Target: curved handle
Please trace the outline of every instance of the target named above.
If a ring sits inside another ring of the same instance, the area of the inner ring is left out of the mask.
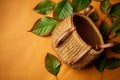
[[[79,60],[86,54],[88,54],[86,53],[92,49],[92,46],[88,45],[88,46],[84,51],[77,53],[79,54],[75,56],[70,63],[72,66],[74,64]],[[114,43],[112,42],[110,43],[108,43],[101,45],[96,46],[96,50],[102,49],[114,46]]]
[[[55,43],[55,47],[58,48],[63,42],[64,41],[67,39],[76,28],[77,27],[73,27],[63,33],[56,41]],[[84,10],[82,14],[85,15],[87,15],[93,8],[93,6],[91,5],[89,6]]]
[[[82,13],[82,14],[86,16],[93,8],[93,6],[91,5],[87,7]]]
[[[107,48],[114,46],[114,43],[113,42],[109,42],[111,43],[107,43],[102,45],[96,45],[96,50]]]
[[[92,47],[89,45],[88,46],[84,51],[80,52],[74,57],[70,63],[71,64],[73,65],[75,63],[81,58],[89,51],[90,51]]]
[[[56,49],[57,48],[69,37],[74,30],[76,30],[76,27],[73,27],[63,33],[56,41],[55,44]]]

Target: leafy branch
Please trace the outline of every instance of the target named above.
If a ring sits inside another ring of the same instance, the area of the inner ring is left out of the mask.
[[[69,1],[65,0],[63,0],[56,4],[52,1],[46,0],[44,0],[39,3],[37,5],[34,9],[34,11],[40,14],[46,15],[49,14],[53,11],[53,17],[49,17],[49,18],[46,16],[45,17],[38,20],[37,20],[33,26],[33,27],[30,31],[38,35],[39,36],[47,36],[51,34],[51,33],[57,25],[57,24],[63,20],[67,17],[71,15],[73,12],[80,11],[86,8],[91,2],[91,0],[85,0],[87,1],[81,0],[73,0],[71,4]],[[86,5],[83,5],[84,4]]]
[[[105,43],[106,42],[107,42],[113,39],[113,38],[120,37],[120,3],[117,3],[113,5],[110,4],[109,0],[100,1],[100,0],[99,1],[100,3],[100,10],[105,14],[106,14],[109,19],[110,19],[112,24],[110,24],[110,26],[103,20],[101,23],[100,27],[99,28],[100,31],[103,37]],[[114,69],[118,67],[120,67],[120,59],[116,57],[112,57],[108,58],[107,57],[105,54],[105,50],[100,57],[99,57],[95,63],[96,69],[101,72],[103,72],[105,68],[110,69]],[[120,43],[118,42],[114,42],[114,46],[112,47],[111,48],[111,49],[114,53],[118,53],[119,55],[120,51]]]
[[[30,31],[31,32],[39,36],[46,36],[50,35],[55,28],[56,28],[59,23],[67,17],[71,15],[73,12],[77,12],[81,11],[89,6],[92,1],[92,0],[72,0],[72,2],[71,2],[67,0],[62,0],[58,3],[57,4],[52,1],[48,0],[43,0],[35,6],[34,11],[40,14],[46,15],[45,16],[45,17],[38,19],[35,23]],[[107,15],[113,23],[112,23],[110,27],[104,20],[102,21],[99,29],[103,37],[105,42],[107,42],[111,39],[120,36],[120,3],[117,3],[113,5],[108,1],[110,0],[93,0],[95,1],[100,2],[100,9],[103,13]],[[101,72],[105,71],[104,70],[104,68],[112,69],[116,68],[120,66],[120,59],[116,58],[117,57],[112,57],[107,59],[107,57],[105,53],[105,51],[103,51],[103,52],[97,60],[96,59],[95,65],[97,70]],[[57,76],[58,72],[59,72],[60,68],[61,65],[59,60],[54,56],[49,53],[46,55],[45,62],[45,66],[48,71],[52,74],[56,76]],[[116,42],[115,41],[115,45],[111,48],[112,51],[116,53],[120,53],[120,43]],[[98,16],[96,11],[94,11],[90,13],[89,16],[94,22],[98,20]],[[53,13],[53,17],[48,17],[47,15],[51,13],[52,11]]]

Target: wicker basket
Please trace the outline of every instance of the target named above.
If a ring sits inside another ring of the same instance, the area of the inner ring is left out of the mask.
[[[56,52],[60,60],[65,63],[73,67],[73,68],[80,69],[87,67],[90,63],[98,57],[103,50],[102,48],[97,49],[96,45],[104,45],[104,43],[101,35],[98,29],[95,25],[91,20],[91,19],[86,16],[79,13],[75,13],[73,14],[65,19],[65,20],[61,22],[57,28],[53,31],[52,36],[52,46],[53,48]]]

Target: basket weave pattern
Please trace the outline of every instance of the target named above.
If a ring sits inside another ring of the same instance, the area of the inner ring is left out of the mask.
[[[52,36],[52,46],[53,48],[56,52],[60,60],[69,65],[73,67],[74,68],[80,69],[84,68],[89,64],[96,58],[99,56],[100,52],[104,51],[103,50],[97,51],[96,50],[92,48],[89,52],[75,63],[76,64],[71,65],[71,62],[74,57],[85,50],[88,46],[88,45],[80,36],[75,29],[75,31],[73,31],[73,32],[62,44],[62,45],[57,48],[55,46],[55,42],[64,32],[72,27],[75,27],[72,20],[73,16],[73,15],[68,17],[63,21],[61,22],[57,28],[53,31]],[[102,38],[101,35],[99,35],[101,39],[101,44],[103,44]],[[97,33],[100,34],[98,30],[97,31]],[[98,28],[94,28],[96,29]]]

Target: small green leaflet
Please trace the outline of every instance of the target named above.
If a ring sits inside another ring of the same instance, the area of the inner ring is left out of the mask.
[[[51,34],[51,33],[57,25],[59,23],[52,18],[48,17],[43,17],[45,18],[42,18],[38,20],[37,21],[34,25],[32,29],[29,31],[35,33],[36,35],[43,36],[47,36]]]
[[[115,37],[120,36],[120,18],[118,19],[113,23],[112,24],[110,27],[111,28],[111,32],[110,36],[113,37]]]
[[[45,58],[45,68],[52,74],[56,76],[57,76],[58,73],[60,69],[61,64],[59,60],[53,55],[49,53],[48,52]]]
[[[53,16],[55,19],[59,20],[63,20],[68,16],[69,16],[73,13],[73,9],[70,3],[66,0],[63,0],[57,4],[54,9]]]
[[[99,29],[104,39],[104,40],[108,39],[108,35],[110,30],[110,28],[106,22],[104,21],[102,21],[100,25]]]
[[[115,57],[112,57],[108,59],[106,64],[105,68],[112,69],[114,69],[120,67],[120,59]]]
[[[93,12],[89,14],[89,17],[93,20],[91,21],[95,21],[94,22],[98,20],[98,16],[96,12],[94,10]]]
[[[51,13],[51,12],[53,9],[55,5],[55,3],[51,1],[47,0],[40,2],[34,9],[35,12],[42,14],[47,14]]]
[[[120,55],[120,43],[117,43],[117,41],[113,47],[111,47],[111,50],[116,53],[119,53]]]
[[[120,18],[118,19],[113,23],[112,24],[110,27],[112,32],[115,32],[120,29]]]
[[[95,64],[96,69],[100,72],[104,72],[103,71],[105,67],[106,61],[107,59],[105,54],[104,51],[96,61]]]
[[[116,17],[120,17],[120,2],[115,4],[114,4],[111,9],[110,14],[112,16]]]
[[[111,6],[110,2],[107,0],[101,2],[100,7],[101,11],[106,14],[106,12],[107,14]]]
[[[92,0],[72,0],[72,5],[75,12],[77,11],[77,12],[82,10],[88,7]]]

